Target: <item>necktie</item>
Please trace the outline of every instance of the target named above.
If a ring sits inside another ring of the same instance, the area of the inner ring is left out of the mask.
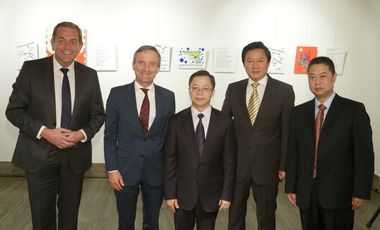
[[[199,121],[196,128],[196,138],[198,150],[200,156],[202,156],[202,154],[205,142],[205,134],[204,127],[202,123],[202,119],[204,116],[204,114],[200,113],[199,115],[198,113]]]
[[[324,110],[327,108],[322,104],[321,104],[318,106],[319,110],[316,117],[315,122],[315,149],[314,162],[313,177],[315,178],[317,175],[317,161],[318,149],[320,134],[321,128],[323,123],[324,115]]]
[[[61,127],[69,129],[70,128],[71,114],[71,98],[70,87],[68,78],[67,73],[70,70],[66,68],[64,68],[59,69],[63,72],[62,89],[62,99],[61,118]]]
[[[145,95],[141,106],[140,113],[140,120],[143,128],[144,134],[146,134],[148,133],[149,117],[150,105],[148,95],[148,89],[142,88],[141,89]]]
[[[253,82],[252,85],[253,90],[249,100],[248,106],[248,110],[251,123],[253,125],[257,116],[257,115],[259,108],[260,105],[258,92],[257,89],[258,85],[259,87],[259,83],[257,82]]]

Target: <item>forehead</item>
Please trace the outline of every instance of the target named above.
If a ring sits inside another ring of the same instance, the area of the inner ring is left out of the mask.
[[[210,77],[205,75],[200,75],[202,76],[195,76],[192,80],[191,84],[193,85],[197,84],[198,85],[210,85],[212,84],[211,81]]]
[[[151,50],[146,50],[136,53],[136,58],[139,59],[154,59],[158,60],[158,54],[155,52]]]
[[[57,28],[57,35],[61,37],[64,36],[66,36],[79,37],[79,33],[77,29],[66,27],[65,27],[62,26]]]
[[[262,57],[266,58],[266,55],[264,49],[260,48],[256,48],[256,49],[249,50],[246,54],[246,59],[249,58],[264,58]]]
[[[332,74],[332,73],[329,68],[328,65],[321,63],[319,64],[315,64],[311,66],[310,66],[309,70],[309,74],[313,74],[328,73]]]

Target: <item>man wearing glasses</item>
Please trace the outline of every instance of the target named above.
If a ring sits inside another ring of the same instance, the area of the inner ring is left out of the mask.
[[[211,107],[210,100],[214,94],[215,80],[211,74],[203,69],[191,75],[189,82],[189,92],[192,103],[190,107],[176,114],[169,122],[168,133],[165,145],[164,190],[164,198],[169,209],[174,213],[175,229],[192,230],[195,224],[199,230],[214,229],[218,211],[229,208],[232,199],[235,180],[236,160],[236,142],[231,118]]]

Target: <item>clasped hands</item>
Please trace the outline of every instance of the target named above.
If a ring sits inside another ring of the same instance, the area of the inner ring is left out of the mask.
[[[179,210],[179,206],[178,201],[177,199],[168,199],[167,201],[166,199],[166,204],[169,209],[172,213],[175,213],[178,208]],[[231,204],[231,202],[224,200],[220,200],[219,203],[219,211],[224,210],[229,208]]]
[[[68,129],[62,128],[48,129],[50,128],[44,128],[41,134],[41,137],[45,139],[50,143],[54,145],[60,149],[65,149],[70,148],[72,147],[83,139],[85,138],[83,133],[80,131],[73,131]]]

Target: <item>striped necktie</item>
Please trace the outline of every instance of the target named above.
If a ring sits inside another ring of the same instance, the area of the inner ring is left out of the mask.
[[[248,110],[251,123],[253,125],[257,116],[257,115],[260,105],[259,97],[257,88],[259,85],[259,83],[257,82],[253,82],[252,85],[253,90],[249,100],[248,106]]]

